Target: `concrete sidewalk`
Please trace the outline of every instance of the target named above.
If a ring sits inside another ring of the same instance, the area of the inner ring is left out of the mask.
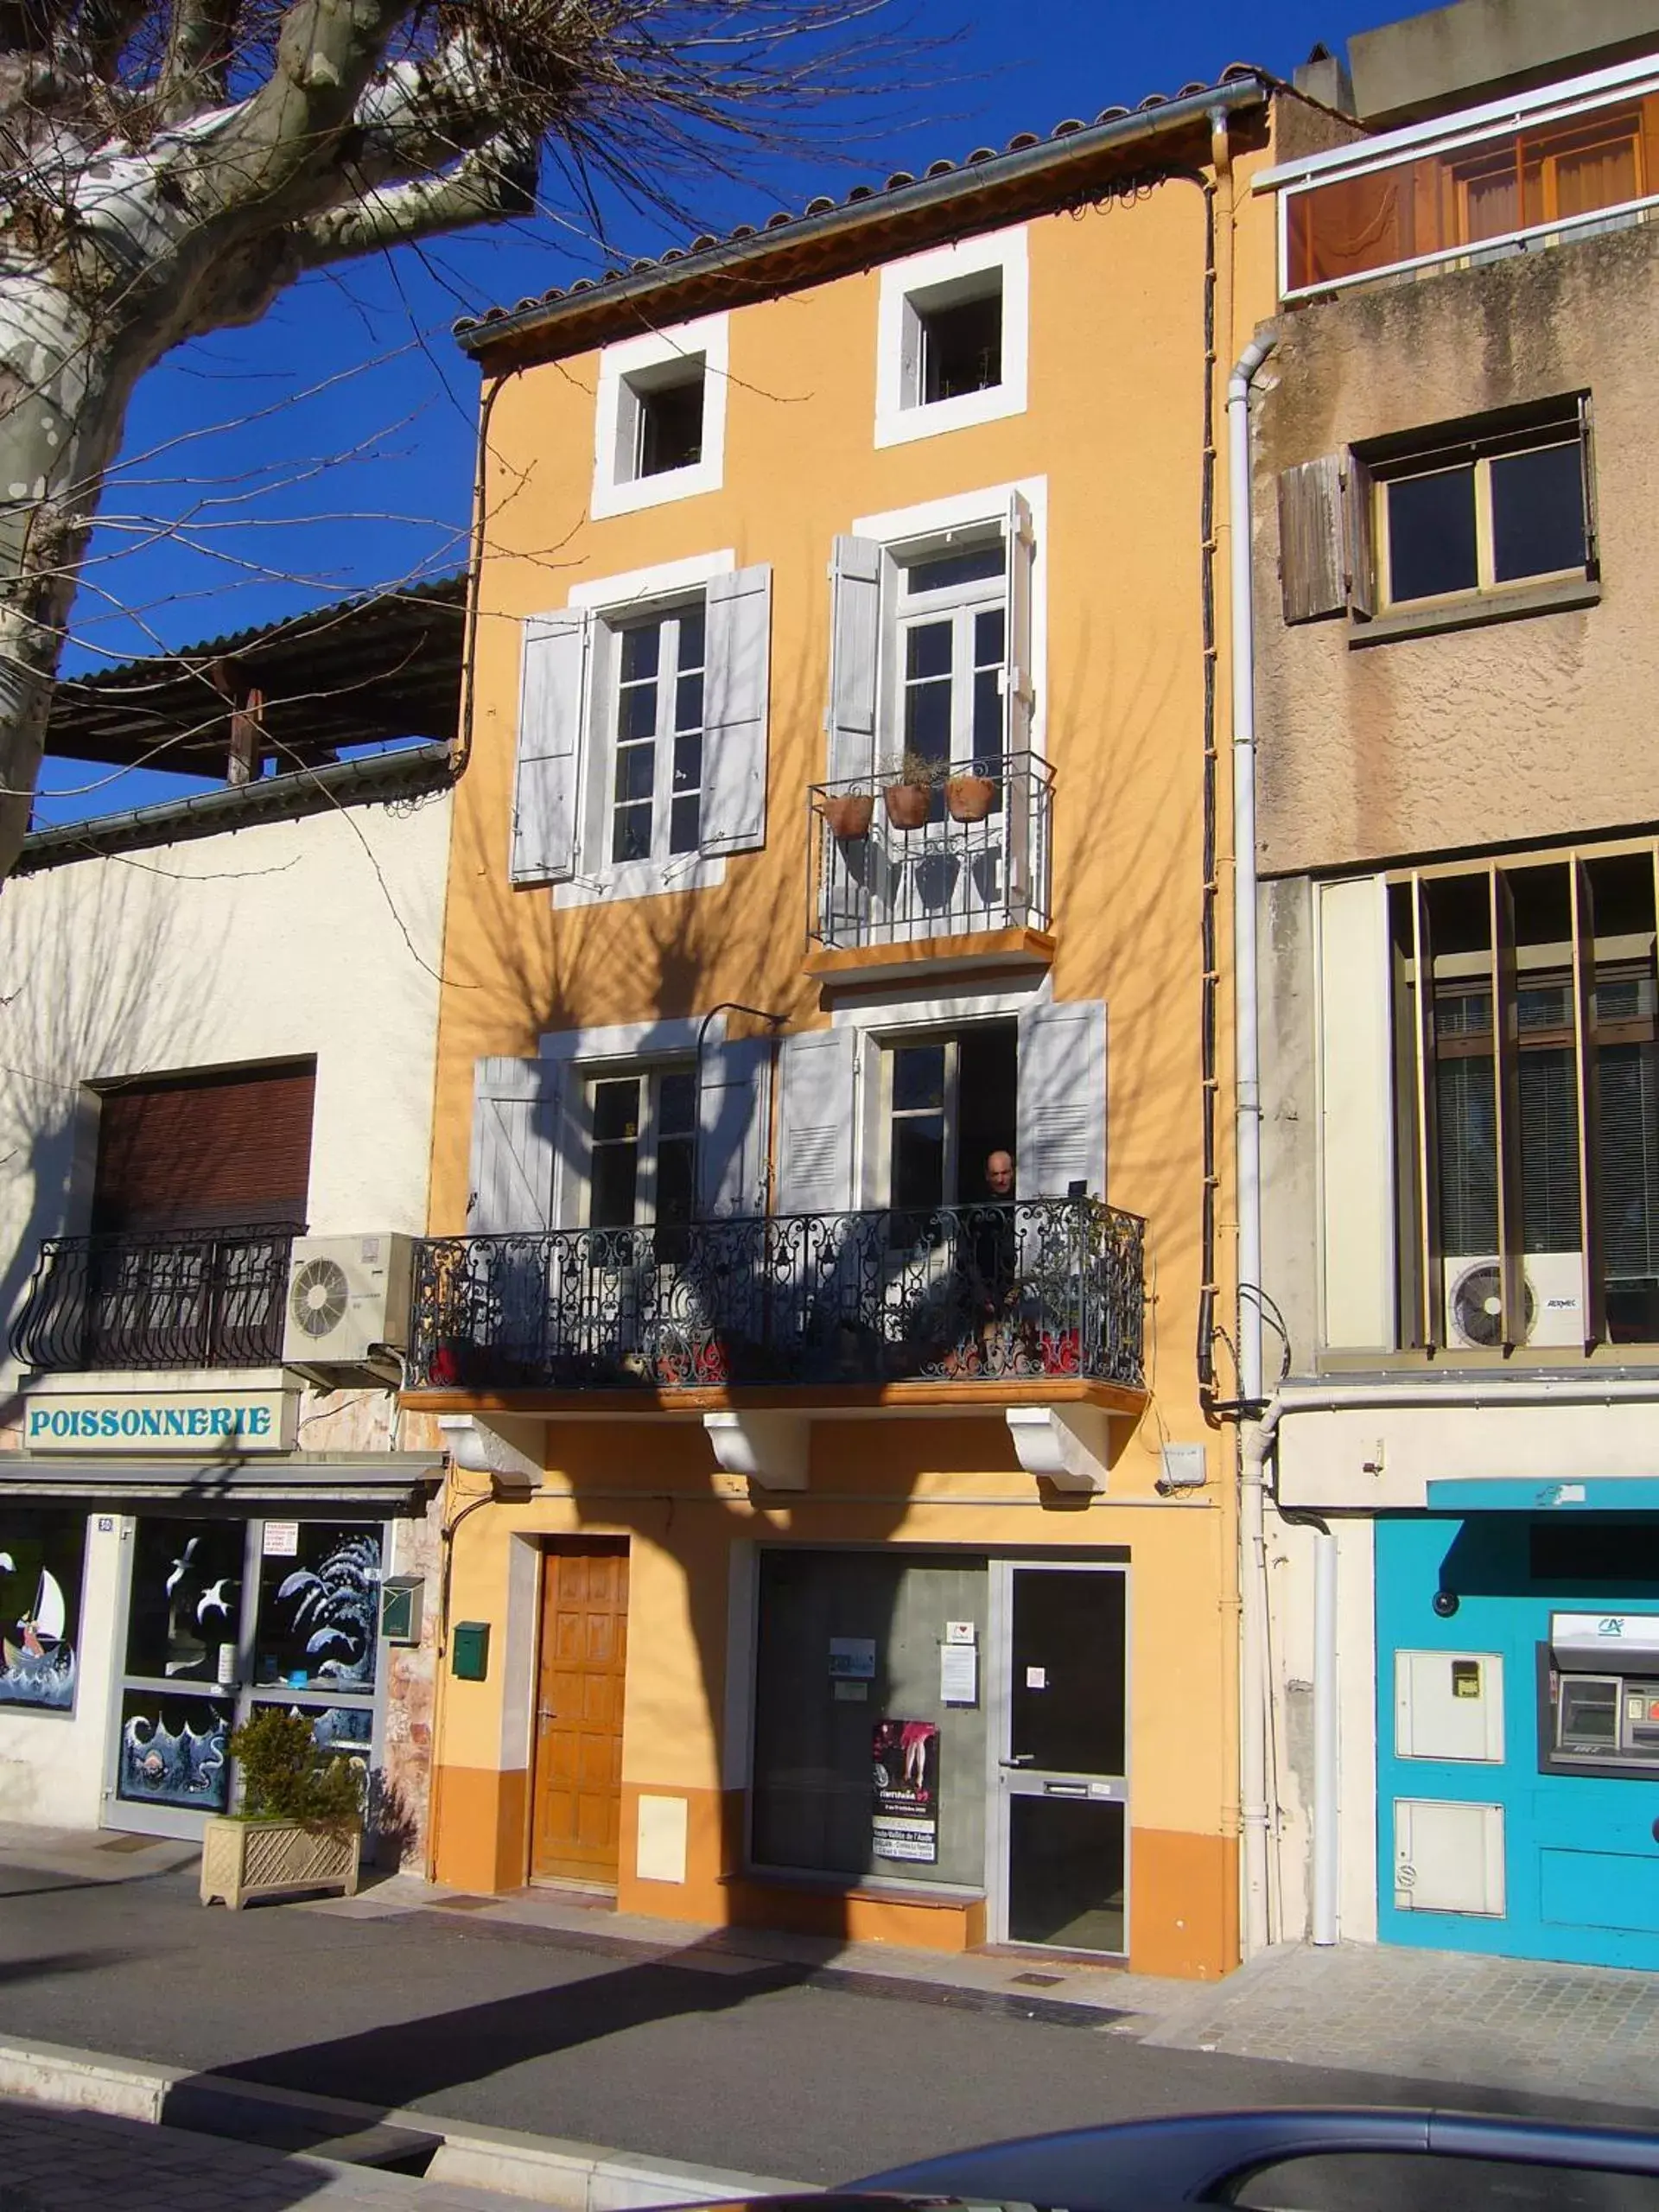
[[[1659,2107],[1646,2051],[1659,2034],[1659,1977],[1365,1947],[1281,1948],[1218,1986],[1165,1981],[1033,1953],[950,1956],[624,1916],[565,1893],[460,1896],[405,1877],[378,1882],[358,1897],[229,1913],[195,1903],[192,1849],[146,1839],[0,1829],[0,1890],[11,2037],[112,2051],[111,2065],[169,2069],[192,2092],[356,2099],[369,2118],[429,2132],[518,2130],[518,2139],[629,2166],[666,2159],[682,2177],[731,2166],[817,2184],[983,2139],[1162,2112],[1313,2102],[1426,2104],[1628,2123]],[[327,2156],[326,2127],[279,2146]],[[568,2205],[570,2198],[537,2183],[522,2193]],[[0,2069],[0,2094],[22,2086]]]

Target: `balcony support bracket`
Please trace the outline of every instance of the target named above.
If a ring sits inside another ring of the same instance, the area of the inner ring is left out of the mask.
[[[1102,1408],[1083,1403],[1050,1406],[1016,1406],[1006,1408],[1006,1419],[1021,1467],[1065,1491],[1096,1494],[1106,1491],[1109,1468],[1109,1415]]]
[[[542,1451],[545,1435],[544,1422],[510,1417],[489,1423],[474,1415],[439,1416],[438,1427],[457,1467],[471,1472],[488,1474],[498,1499],[524,1499],[539,1491],[543,1478]]]
[[[706,1412],[702,1421],[719,1466],[724,1472],[744,1477],[758,1488],[772,1491],[804,1491],[808,1485],[810,1425],[806,1416],[785,1411],[755,1410]]]

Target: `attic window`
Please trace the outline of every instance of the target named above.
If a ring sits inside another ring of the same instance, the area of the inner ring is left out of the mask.
[[[1026,230],[1017,226],[888,264],[880,270],[875,444],[881,447],[966,429],[1024,412],[1027,404],[1028,276]]]
[[[728,352],[728,319],[722,314],[639,336],[603,349],[595,405],[594,474],[590,512],[596,519],[717,490],[722,482]]]
[[[1002,290],[1001,270],[986,271],[984,288],[961,297],[938,299],[935,295],[919,295],[908,304],[916,326],[912,404],[928,405],[996,387],[1001,384]]]
[[[622,427],[630,444],[628,477],[637,480],[697,465],[702,458],[705,367],[701,359],[664,372],[644,371],[626,382]]]

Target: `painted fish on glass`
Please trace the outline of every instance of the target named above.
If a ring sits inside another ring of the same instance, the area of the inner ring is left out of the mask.
[[[226,1801],[226,1753],[229,1729],[228,1717],[214,1711],[212,1726],[199,1732],[186,1723],[175,1732],[162,1719],[148,1713],[134,1713],[126,1721],[122,1735],[120,1793],[123,1797],[214,1810],[222,1808]]]
[[[333,1680],[344,1685],[372,1681],[380,1571],[380,1544],[375,1535],[357,1533],[338,1542],[315,1572],[303,1567],[287,1576],[277,1588],[278,1599],[294,1599],[293,1629],[311,1629],[305,1648],[308,1657],[327,1653],[310,1669],[315,1681]]]

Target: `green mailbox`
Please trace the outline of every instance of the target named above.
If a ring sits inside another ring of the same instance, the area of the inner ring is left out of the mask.
[[[397,1645],[417,1645],[421,1638],[424,1578],[417,1575],[399,1575],[383,1578],[380,1589],[380,1635],[387,1641]]]
[[[451,1640],[451,1664],[453,1675],[458,1680],[481,1681],[486,1678],[488,1666],[490,1624],[483,1622],[461,1622],[454,1626]]]

